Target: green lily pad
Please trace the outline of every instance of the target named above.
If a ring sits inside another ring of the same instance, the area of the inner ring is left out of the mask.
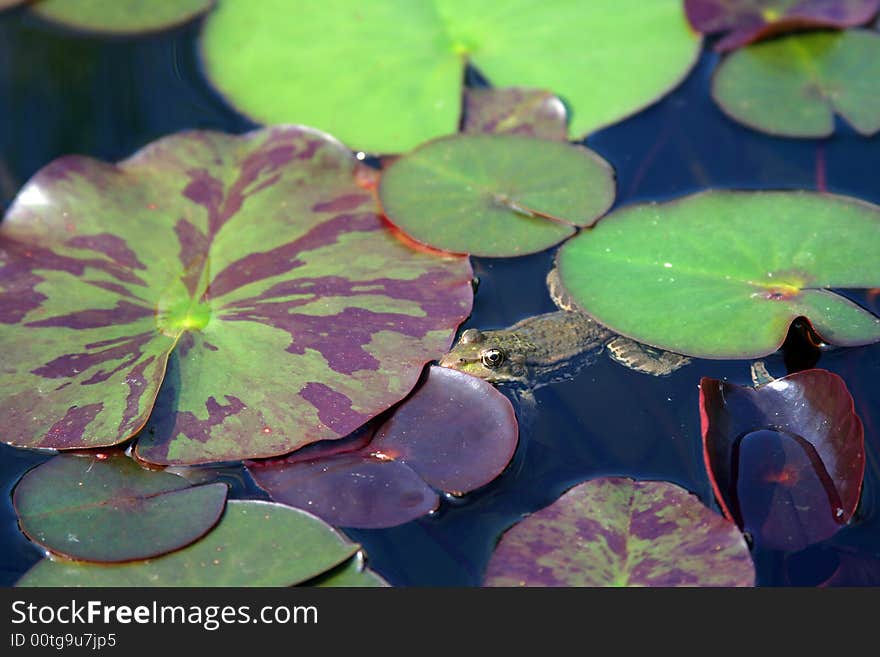
[[[234,106],[252,118],[266,124],[295,122],[313,125],[337,135],[352,146],[365,151],[383,153],[406,151],[427,140],[455,132],[459,122],[461,88],[465,63],[473,63],[495,86],[524,86],[551,89],[575,108],[570,130],[578,138],[632,114],[658,99],[682,80],[698,56],[701,40],[689,27],[679,0],[617,0],[611,12],[606,4],[557,0],[513,6],[500,0],[475,3],[462,0],[397,0],[361,3],[354,10],[348,0],[310,0],[298,3],[294,12],[286,0],[262,0],[258,2],[223,2],[207,19],[202,37],[202,53],[207,76]]]
[[[560,99],[550,92],[544,90],[510,87],[508,88],[470,88],[464,90],[464,113],[461,131],[465,133],[504,134],[513,134],[551,140],[566,141],[568,133],[566,108]]]
[[[155,559],[121,564],[91,564],[62,560],[44,559],[33,566],[15,585],[28,587],[60,586],[105,587],[156,587],[291,586],[316,577],[343,563],[358,551],[359,547],[324,522],[303,511],[268,502],[256,501],[229,501],[222,519],[215,529],[201,540],[185,548]]]
[[[153,0],[149,2],[142,0],[39,0],[30,7],[33,12],[43,18],[71,28],[93,32],[100,32],[118,34],[129,34],[159,30],[183,23],[207,11],[215,4],[215,0]]]
[[[305,584],[322,587],[345,587],[349,588],[378,587],[386,587],[391,586],[385,579],[367,567],[362,552],[358,552],[343,565],[312,581]]]
[[[673,484],[665,482],[638,482],[624,478],[609,477],[588,481],[571,489],[551,505],[527,517],[504,534],[490,560],[483,585],[495,586],[754,586],[755,574],[748,548],[736,525],[707,508],[693,495]]]
[[[582,233],[561,247],[558,255],[561,283],[581,308],[613,330],[643,343],[687,355],[715,359],[756,358],[776,351],[782,343],[792,320],[805,316],[826,342],[841,345],[857,345],[880,341],[880,319],[828,288],[868,288],[880,285],[880,207],[847,197],[807,192],[755,192],[709,191],[661,204],[654,203],[623,208],[607,216],[593,229]]]
[[[277,127],[240,136],[194,131],[161,139],[117,166],[82,157],[64,157],[42,169],[21,191],[0,227],[0,368],[2,440],[17,446],[65,449],[107,446],[127,440],[147,423],[162,384],[161,412],[141,436],[137,456],[152,463],[187,464],[263,457],[287,453],[309,443],[344,436],[405,397],[418,380],[425,363],[445,353],[472,304],[471,270],[468,259],[416,252],[402,244],[383,226],[374,197],[354,183],[356,160],[349,150],[323,133],[300,127]]]
[[[615,193],[614,173],[609,164],[595,153],[581,146],[513,135],[474,134],[447,137],[430,142],[395,161],[383,174],[379,186],[379,198],[387,218],[414,240],[445,251],[483,256],[504,257],[534,253],[550,247],[573,235],[577,227],[591,225],[612,205]]]
[[[53,552],[73,559],[104,562],[120,562],[154,557],[183,547],[199,539],[215,525],[223,512],[227,493],[227,484],[219,483],[191,487],[185,479],[172,474],[145,470],[123,454],[108,455],[62,455],[54,458],[28,472],[15,487],[13,501],[22,531],[32,540]]]
[[[844,32],[827,32],[796,35],[747,47],[732,54],[718,67],[712,84],[712,95],[723,111],[733,119],[752,128],[779,136],[812,138],[830,135],[834,129],[834,114],[841,115],[858,133],[870,135],[880,132],[880,98],[876,81],[880,79],[880,33],[864,30],[848,30]]]

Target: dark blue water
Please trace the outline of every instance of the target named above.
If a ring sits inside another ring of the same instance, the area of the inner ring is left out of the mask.
[[[525,514],[550,504],[569,486],[592,477],[611,474],[672,481],[697,494],[703,502],[716,508],[703,464],[699,427],[697,383],[705,375],[745,385],[750,383],[747,361],[697,361],[662,380],[632,372],[603,357],[575,378],[537,390],[537,411],[522,417],[520,446],[512,464],[497,481],[459,500],[447,500],[437,514],[393,529],[347,531],[368,550],[370,564],[394,585],[477,585],[499,534]],[[121,159],[160,136],[195,127],[239,133],[255,127],[225,106],[202,78],[195,52],[196,24],[145,38],[104,40],[61,33],[15,11],[0,14],[0,203],[6,208],[21,185],[42,166],[65,153],[81,153],[111,161]],[[721,114],[709,98],[709,80],[718,57],[707,50],[684,84],[659,103],[632,118],[591,136],[586,142],[616,168],[618,184],[617,207],[638,201],[667,199],[707,188],[818,188],[880,203],[880,137],[863,139],[842,123],[832,139],[790,140],[772,138],[735,125]],[[816,365],[837,373],[846,380],[865,426],[868,463],[861,503],[853,522],[830,540],[796,554],[755,550],[760,585],[816,585],[839,568],[843,584],[880,584],[880,520],[877,516],[880,458],[880,345],[818,353],[793,333],[783,350],[765,359],[774,376]],[[502,327],[528,315],[554,309],[543,284],[553,256],[550,252],[513,260],[474,259],[474,268],[481,281],[472,316],[465,326]],[[47,455],[0,446],[0,585],[10,585],[43,555],[19,533],[8,495],[20,475]],[[229,476],[235,496],[259,495],[248,480]],[[849,296],[865,306],[874,302],[856,291]]]

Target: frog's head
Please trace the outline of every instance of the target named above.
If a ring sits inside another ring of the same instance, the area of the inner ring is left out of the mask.
[[[525,380],[526,376],[525,360],[517,348],[518,342],[512,334],[504,330],[494,331],[481,331],[477,329],[467,329],[461,335],[458,341],[448,353],[439,360],[439,365],[469,374],[493,383],[502,382],[519,382]]]

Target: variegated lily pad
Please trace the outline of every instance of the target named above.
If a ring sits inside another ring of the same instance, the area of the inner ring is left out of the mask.
[[[464,113],[461,130],[465,133],[514,134],[550,140],[565,141],[568,135],[566,108],[560,99],[548,91],[511,87],[509,88],[469,88],[464,90]]]
[[[414,386],[425,363],[445,352],[472,302],[471,269],[467,259],[415,252],[400,242],[382,225],[373,197],[355,184],[356,160],[348,149],[323,133],[300,127],[277,127],[240,136],[195,131],[161,139],[117,166],[82,157],[64,157],[43,168],[21,191],[0,227],[0,350],[5,356],[0,369],[2,440],[18,446],[64,449],[105,446],[125,441],[145,425],[164,380],[161,410],[136,448],[139,458],[156,463],[188,464],[280,455],[312,442],[344,436],[404,397]]]
[[[223,482],[192,487],[185,479],[172,474],[146,470],[122,454],[103,455],[64,455],[58,456],[28,472],[16,486],[13,499],[21,528],[29,538],[53,552],[73,559],[104,562],[120,562],[154,557],[180,548],[197,540],[211,529],[220,518],[226,501],[227,487]]]
[[[638,482],[623,478],[610,477],[588,481],[571,489],[551,505],[527,517],[503,535],[488,565],[484,585],[497,586],[753,586],[755,578],[754,567],[746,544],[736,525],[704,506],[696,497],[677,486],[664,482]]]
[[[41,17],[71,28],[93,32],[116,34],[131,34],[158,30],[178,25],[206,12],[215,4],[215,0],[37,0],[29,9]]]
[[[725,51],[737,48],[754,41],[794,30],[813,28],[845,28],[863,24],[870,20],[880,8],[880,0],[684,0],[687,17],[694,29],[705,34],[724,33],[722,38],[715,45],[716,50]]]
[[[439,505],[438,490],[456,494],[466,493],[490,482],[502,472],[512,458],[517,445],[518,429],[513,409],[507,398],[486,382],[448,368],[432,366],[424,383],[394,411],[373,436],[354,437],[346,452],[335,451],[332,445],[323,454],[318,444],[286,458],[248,464],[255,481],[277,501],[308,510],[334,525],[367,528],[395,526],[429,513]]]
[[[255,501],[230,501],[218,526],[201,540],[185,548],[155,559],[118,564],[91,564],[64,560],[44,559],[33,566],[15,585],[26,587],[160,587],[289,586],[305,582],[333,569],[353,556],[360,547],[309,513],[269,502]]]

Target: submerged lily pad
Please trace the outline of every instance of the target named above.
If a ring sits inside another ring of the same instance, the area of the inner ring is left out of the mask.
[[[706,358],[756,358],[773,352],[783,343],[789,326],[796,317],[805,316],[825,341],[840,345],[857,345],[880,341],[880,319],[827,288],[868,288],[880,284],[880,207],[846,197],[806,192],[755,192],[709,191],[661,204],[655,203],[626,207],[611,214],[561,247],[558,256],[560,280],[575,302],[604,325],[640,342],[682,354]]]
[[[215,0],[164,0],[148,2],[141,0],[38,0],[30,6],[30,10],[41,17],[74,29],[117,34],[130,34],[158,30],[178,25],[206,12],[215,4]]]
[[[849,30],[841,33],[815,33],[791,36],[739,50],[725,59],[717,69],[712,86],[712,96],[724,112],[733,119],[752,128],[779,136],[812,138],[830,135],[834,129],[834,115],[838,114],[862,135],[871,135],[880,131],[880,95],[874,82],[880,78],[880,33],[864,30]]]
[[[796,373],[752,389],[704,377],[700,385],[701,420],[706,464],[716,496],[725,514],[754,536],[757,544],[774,549],[795,550],[828,538],[849,521],[858,504],[865,467],[864,433],[861,421],[854,411],[853,400],[841,378],[827,371],[814,369]]]
[[[566,108],[560,99],[549,91],[512,87],[508,88],[469,88],[464,90],[464,114],[461,131],[465,133],[502,134],[513,134],[551,140],[566,141],[568,132]]]
[[[64,449],[106,446],[124,441],[144,427],[164,379],[163,415],[138,444],[137,455],[148,462],[186,464],[278,455],[312,442],[344,436],[404,397],[416,383],[425,363],[446,351],[472,303],[471,270],[467,259],[420,253],[405,246],[384,228],[371,195],[354,184],[355,159],[349,150],[328,136],[303,127],[278,127],[239,136],[208,132],[190,132],[161,139],[117,166],[82,157],[64,157],[42,169],[21,191],[0,228],[0,330],[3,441],[19,446]]]
[[[192,487],[185,479],[172,474],[145,470],[123,454],[109,455],[60,455],[28,472],[15,487],[13,501],[22,531],[32,540],[55,553],[74,559],[105,562],[120,562],[153,557],[178,549],[199,539],[215,525],[223,512],[228,486],[218,483]]]
[[[296,453],[287,458],[249,464],[248,468],[255,481],[276,501],[308,510],[334,525],[365,528],[390,527],[415,519],[437,508],[440,499],[434,489],[456,494],[466,493],[490,482],[504,470],[516,450],[518,432],[514,411],[508,399],[489,384],[477,378],[446,368],[432,366],[423,384],[400,405],[369,441],[354,442],[350,451],[323,455],[318,452],[305,456]]]
[[[517,256],[544,250],[573,235],[577,227],[591,225],[612,205],[615,193],[614,174],[609,164],[594,152],[580,146],[513,135],[475,135],[449,136],[426,144],[397,160],[383,173],[379,187],[379,196],[384,212],[391,222],[416,241],[444,251],[496,257]]]
[[[705,34],[726,33],[715,45],[717,51],[732,50],[754,41],[794,30],[813,28],[842,28],[860,25],[870,20],[880,8],[880,0],[685,0],[685,10],[689,21],[696,30]]]
[[[610,477],[588,481],[572,488],[551,505],[527,517],[504,534],[490,560],[483,585],[493,586],[754,586],[754,568],[746,543],[736,526],[706,507],[693,495],[670,482],[639,482],[624,478]]]
[[[328,525],[304,511],[268,502],[231,500],[218,526],[201,540],[185,548],[155,559],[119,564],[93,564],[47,559],[38,562],[17,582],[15,586],[36,587],[50,586],[155,587],[292,586],[316,577],[343,563],[358,551],[359,547]]]
[[[496,86],[525,86],[551,89],[575,108],[570,131],[577,138],[632,114],[658,99],[682,80],[697,58],[701,39],[690,30],[679,0],[616,0],[610,12],[607,3],[556,0],[513,6],[501,0],[476,3],[459,0],[402,0],[362,3],[354,10],[348,0],[312,0],[298,2],[294,11],[286,0],[262,0],[258,2],[223,2],[208,18],[202,36],[202,53],[208,77],[238,109],[261,123],[303,122],[331,132],[358,149],[377,153],[404,152],[425,141],[457,131],[464,66],[470,62]]]

